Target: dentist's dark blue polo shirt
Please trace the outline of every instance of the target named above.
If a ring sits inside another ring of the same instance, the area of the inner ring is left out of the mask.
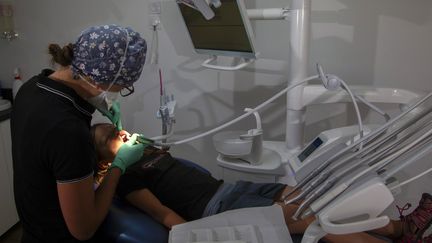
[[[70,87],[47,77],[54,71],[44,70],[41,74],[32,78],[21,87],[14,103],[11,122],[14,178],[14,194],[18,213],[23,226],[23,242],[78,242],[75,238],[70,234],[62,215],[58,197],[57,188],[57,183],[71,183],[93,176],[93,170],[96,156],[91,140],[89,129],[94,108],[79,96]]]

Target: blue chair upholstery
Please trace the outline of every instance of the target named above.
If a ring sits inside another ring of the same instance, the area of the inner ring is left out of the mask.
[[[129,204],[118,198],[114,198],[108,214],[106,218],[100,227],[96,236],[98,242],[137,243],[164,243],[168,242],[168,230],[162,225],[157,222],[150,216]]]
[[[114,198],[108,214],[106,218],[100,227],[96,235],[97,242],[135,243],[164,243],[168,242],[168,231],[164,226],[157,222],[150,216],[126,202],[118,198]],[[209,174],[211,173],[204,168],[190,161],[182,159],[176,159],[184,164],[195,168]]]

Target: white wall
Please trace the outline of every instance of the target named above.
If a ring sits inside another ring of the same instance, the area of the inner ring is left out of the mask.
[[[329,72],[337,74],[351,84],[376,85],[427,91],[431,90],[432,44],[432,2],[428,0],[313,0],[310,74],[314,73],[313,63],[319,61]],[[200,68],[199,64],[203,58],[194,54],[178,12],[173,1],[163,0],[162,5],[160,40],[160,61],[168,91],[174,93],[178,102],[176,132],[178,138],[185,138],[211,128],[240,114],[244,107],[253,107],[283,87],[288,73],[288,58],[289,24],[283,21],[263,21],[254,23],[257,46],[263,57],[251,67],[239,72],[219,72]],[[148,8],[150,1],[136,0],[89,0],[42,0],[34,1],[14,0],[16,9],[16,28],[20,35],[20,39],[12,42],[0,41],[0,77],[3,86],[10,86],[13,67],[20,66],[25,80],[38,73],[40,69],[48,66],[47,45],[52,42],[62,44],[73,42],[82,29],[95,24],[114,23],[130,26],[140,32],[150,43],[152,35],[149,23],[151,19]],[[148,65],[136,87],[135,95],[121,102],[125,128],[151,136],[159,134],[161,124],[155,118],[155,112],[158,106],[158,79],[154,67]],[[319,130],[354,121],[351,115],[345,116],[346,106],[332,106],[325,109],[313,107],[308,111],[307,137],[311,137]],[[210,137],[173,148],[174,154],[197,161],[218,176],[218,169],[215,163],[215,154]],[[284,101],[282,98],[278,103],[263,111],[265,135],[267,139],[283,139],[285,114],[283,107]],[[276,0],[247,0],[246,4],[248,8],[263,7],[280,7],[288,5],[288,1]],[[252,119],[233,126],[233,130],[251,128],[254,124]]]

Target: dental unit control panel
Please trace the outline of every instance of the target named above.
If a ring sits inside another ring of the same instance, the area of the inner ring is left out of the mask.
[[[359,139],[357,124],[353,126],[351,126],[333,129],[322,132],[316,137],[299,152],[288,155],[288,163],[294,174],[296,181],[299,181],[306,177],[310,172],[326,160],[336,153]],[[370,132],[372,128],[377,126],[370,125],[365,127],[364,132],[366,134]]]

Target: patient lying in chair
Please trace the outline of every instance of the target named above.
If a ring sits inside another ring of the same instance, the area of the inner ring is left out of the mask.
[[[281,195],[291,191],[291,187],[277,183],[256,183],[240,181],[234,184],[225,183],[196,168],[184,164],[176,160],[166,151],[149,146],[145,151],[141,159],[134,165],[128,168],[118,183],[117,195],[143,211],[168,228],[178,224],[234,209],[250,207],[269,206],[276,203],[281,206],[288,229],[291,234],[303,233],[311,222],[316,219],[312,216],[305,219],[296,221],[291,218],[298,206],[297,204],[287,205],[280,201]],[[92,135],[98,157],[98,168],[95,178],[96,183],[100,183],[114,158],[117,151],[127,138],[125,136],[127,132],[118,132],[112,124],[97,124],[92,127]],[[346,235],[327,235],[322,239],[327,242],[386,242],[367,233],[357,233]],[[392,238],[399,238],[403,236],[403,232],[407,233],[407,229],[402,221],[392,221],[386,227],[376,230],[375,233]],[[432,198],[428,198],[429,206],[429,225],[432,218],[431,204]],[[418,242],[416,241],[402,241],[406,242]],[[410,233],[413,229],[408,229]]]

